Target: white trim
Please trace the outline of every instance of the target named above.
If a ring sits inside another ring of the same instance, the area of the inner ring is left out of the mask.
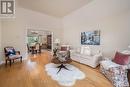
[[[4,61],[0,61],[0,65],[4,64],[6,62]]]

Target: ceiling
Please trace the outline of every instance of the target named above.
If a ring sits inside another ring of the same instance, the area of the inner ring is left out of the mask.
[[[18,0],[19,7],[20,6],[24,8],[29,9],[40,12],[53,16],[58,17],[63,17],[75,10],[78,9],[83,6],[87,4],[93,0]]]

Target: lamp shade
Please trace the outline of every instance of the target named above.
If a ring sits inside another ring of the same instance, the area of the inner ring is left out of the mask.
[[[127,47],[130,48],[130,45]]]
[[[54,43],[59,44],[60,42],[60,40],[59,39],[55,39]]]

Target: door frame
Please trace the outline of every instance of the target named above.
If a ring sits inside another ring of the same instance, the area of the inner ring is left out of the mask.
[[[52,36],[51,39],[51,53],[53,53],[54,43],[53,39],[54,41],[54,32],[48,30],[42,29],[44,30],[40,29],[41,30],[37,29],[32,29],[34,28],[30,29],[32,28],[28,28],[27,27],[26,31],[25,35],[26,33],[25,38],[25,42],[27,46],[28,41],[27,34],[28,30],[41,31],[43,31],[50,32]],[[26,54],[28,54],[28,50],[26,45]]]

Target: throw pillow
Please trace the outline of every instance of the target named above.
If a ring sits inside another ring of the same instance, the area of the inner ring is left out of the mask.
[[[12,48],[7,48],[6,50],[9,56],[10,55],[15,55],[16,53],[14,49]]]
[[[84,55],[91,56],[91,49],[89,47],[85,47],[83,53]]]
[[[130,55],[126,54],[121,54],[123,53],[116,52],[115,56],[113,61],[118,64],[122,65],[126,65],[130,63]]]
[[[61,47],[61,51],[67,51],[67,47]]]
[[[84,50],[84,46],[81,46],[80,54],[83,54]]]

